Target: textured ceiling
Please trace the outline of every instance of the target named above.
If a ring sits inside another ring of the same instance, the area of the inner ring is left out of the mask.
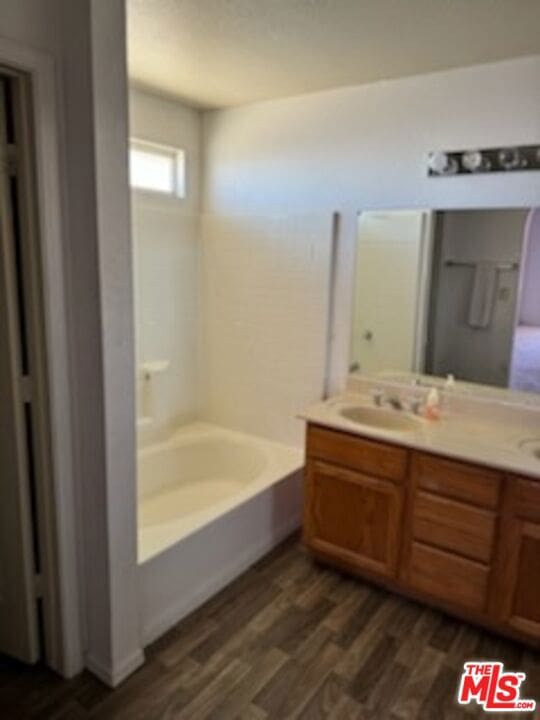
[[[130,76],[134,84],[205,107],[221,107],[339,87],[540,53],[540,0],[128,0],[128,59]]]

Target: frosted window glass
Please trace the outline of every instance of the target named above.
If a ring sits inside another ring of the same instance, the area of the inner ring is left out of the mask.
[[[153,191],[181,197],[185,196],[184,167],[184,152],[165,149],[142,148],[136,145],[130,148],[130,185],[134,188]]]

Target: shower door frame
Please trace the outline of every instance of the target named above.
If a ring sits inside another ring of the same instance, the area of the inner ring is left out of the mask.
[[[33,342],[44,346],[37,356],[38,402],[42,403],[38,411],[37,431],[47,446],[43,456],[48,456],[49,463],[38,476],[41,505],[39,509],[40,545],[43,556],[41,583],[43,590],[44,651],[47,665],[64,677],[71,677],[83,669],[82,622],[79,593],[79,573],[76,490],[74,480],[71,409],[69,343],[64,250],[62,245],[63,233],[57,103],[59,98],[53,56],[0,37],[0,65],[4,73],[12,77],[24,99],[23,120],[32,143],[32,153],[23,152],[26,173],[31,174],[21,212],[34,214],[28,225],[36,252],[34,273],[38,282],[31,282],[28,299],[30,322],[29,332]]]

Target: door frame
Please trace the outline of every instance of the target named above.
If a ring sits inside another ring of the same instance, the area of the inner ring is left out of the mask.
[[[425,373],[427,349],[429,333],[429,307],[432,283],[434,243],[435,221],[436,210],[424,209],[422,213],[422,222],[416,305],[416,319],[414,335],[413,356],[412,360],[413,372],[420,374]]]
[[[79,516],[74,474],[68,312],[66,299],[67,285],[64,262],[63,229],[64,224],[61,187],[58,106],[61,96],[58,88],[53,55],[0,37],[0,65],[13,74],[28,77],[34,140],[35,207],[37,216],[34,225],[41,256],[38,271],[42,292],[41,333],[45,348],[42,367],[47,403],[48,417],[44,418],[49,438],[49,471],[42,475],[40,491],[42,501],[40,542],[44,544],[42,576],[49,603],[44,604],[45,648],[47,665],[65,677],[70,677],[83,670],[82,614],[79,594],[78,521]]]
[[[516,344],[516,333],[520,324],[521,312],[523,301],[525,278],[532,239],[532,229],[535,219],[536,213],[540,213],[540,205],[538,206],[531,206],[526,216],[523,229],[519,275],[513,324],[512,343],[508,373],[508,384],[510,389],[514,389],[511,387],[515,362]]]
[[[356,217],[356,234],[354,258],[354,277],[351,307],[351,316],[354,320],[357,300],[358,282],[357,273],[359,224],[361,216],[367,213],[379,215],[386,215],[390,213],[413,214],[420,215],[420,228],[418,260],[417,268],[418,279],[414,304],[415,315],[413,333],[413,338],[410,356],[411,373],[421,374],[425,373],[427,347],[429,335],[429,304],[432,281],[432,270],[436,211],[432,209],[419,207],[420,208],[397,208],[374,210],[367,209],[358,213]],[[349,353],[349,373],[351,370],[351,358],[354,339],[354,322],[351,322]]]

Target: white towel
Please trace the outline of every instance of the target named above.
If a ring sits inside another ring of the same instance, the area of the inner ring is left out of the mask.
[[[498,274],[497,267],[495,263],[487,261],[481,261],[476,264],[469,313],[468,323],[470,327],[478,329],[484,329],[490,327],[497,288]]]

